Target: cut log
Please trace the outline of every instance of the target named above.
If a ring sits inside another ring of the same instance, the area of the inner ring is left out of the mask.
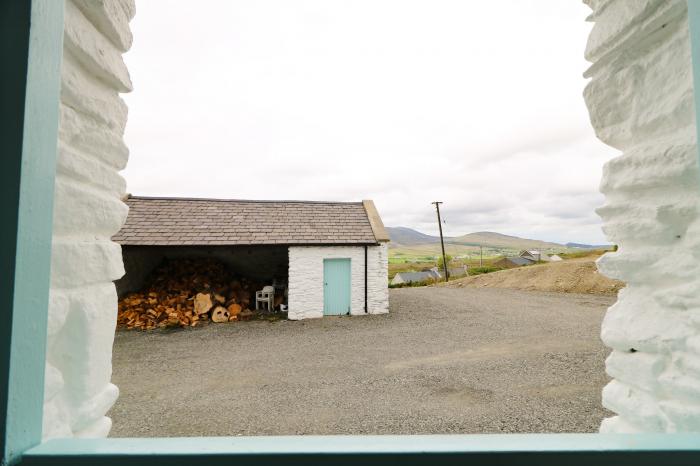
[[[228,310],[222,306],[216,306],[211,312],[211,320],[217,323],[228,322],[230,316]]]
[[[242,309],[241,305],[240,305],[236,303],[232,303],[234,304],[230,304],[227,308],[230,316],[236,316],[240,313]]]
[[[201,315],[210,311],[213,305],[211,295],[208,293],[198,293],[194,299],[194,310],[197,315]]]
[[[210,313],[213,307],[230,307],[233,303],[244,309],[251,307],[255,291],[262,288],[262,284],[243,277],[235,277],[228,271],[223,263],[214,259],[180,259],[165,261],[153,272],[148,282],[143,289],[122,298],[118,304],[117,325],[129,329],[151,330],[155,328],[195,326],[211,319]],[[252,313],[242,316],[237,306],[228,311],[229,319],[244,320],[252,318]]]
[[[238,294],[238,298],[237,302],[244,308],[250,307],[249,306],[251,302],[251,296],[250,292],[243,290],[241,290]]]
[[[235,290],[230,290],[227,296],[228,296],[228,300],[227,302],[228,304],[235,303],[239,302],[239,293],[238,291],[234,289]]]

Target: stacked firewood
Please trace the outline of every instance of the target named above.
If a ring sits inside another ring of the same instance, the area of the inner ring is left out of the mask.
[[[254,315],[248,308],[255,298],[255,290],[261,289],[261,285],[246,279],[238,279],[231,274],[221,262],[211,259],[183,259],[167,261],[157,268],[147,282],[147,286],[140,292],[130,294],[119,300],[117,324],[126,328],[147,330],[166,327],[193,327],[204,321],[223,322],[242,320]]]

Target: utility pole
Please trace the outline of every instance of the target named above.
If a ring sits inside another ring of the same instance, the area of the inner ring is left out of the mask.
[[[441,218],[440,214],[439,205],[443,203],[440,201],[432,202],[436,207],[438,222],[440,235],[443,263],[445,275],[445,282],[449,281],[449,275],[446,256],[445,251],[443,235]]]

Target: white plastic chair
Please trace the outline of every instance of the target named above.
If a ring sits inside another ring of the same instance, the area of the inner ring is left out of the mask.
[[[258,310],[262,308],[262,310],[267,310],[269,313],[274,311],[274,286],[264,286],[262,290],[256,291],[256,298],[255,309]],[[261,306],[264,304],[266,306]]]

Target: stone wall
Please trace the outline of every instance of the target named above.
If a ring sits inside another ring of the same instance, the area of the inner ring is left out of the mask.
[[[120,246],[109,240],[120,228],[126,218],[127,208],[120,200],[125,190],[125,184],[118,172],[126,166],[128,151],[122,137],[127,118],[127,108],[118,93],[131,91],[131,83],[121,55],[130,47],[132,39],[128,24],[135,12],[133,0],[66,0],[65,5],[64,47],[56,185],[44,413],[44,437],[106,437],[112,423],[105,415],[118,396],[118,389],[110,383],[112,347],[116,317],[117,298],[113,281],[123,274]]]
[[[623,153],[606,165],[601,187],[607,201],[599,210],[609,240],[619,245],[618,252],[606,254],[598,263],[599,270],[606,275],[626,282],[617,303],[608,310],[603,323],[602,338],[612,350],[606,364],[608,374],[614,378],[603,390],[603,405],[618,415],[604,420],[601,432],[671,432],[700,430],[700,240],[700,183],[693,98],[693,86],[686,4],[685,0],[588,0],[595,25],[589,38],[586,57],[593,64],[586,75],[592,79],[584,92],[593,125],[599,138]]]
[[[368,314],[383,314],[389,312],[388,273],[388,265],[389,261],[388,248],[388,243],[384,242],[377,246],[368,248]]]
[[[323,317],[323,299],[323,259],[349,258],[351,262],[351,315],[364,315],[364,246],[305,246],[289,248],[289,295],[288,299],[289,311],[288,318],[294,320]],[[378,246],[369,246],[367,258],[368,272],[368,314],[388,313],[388,246],[384,243]]]

